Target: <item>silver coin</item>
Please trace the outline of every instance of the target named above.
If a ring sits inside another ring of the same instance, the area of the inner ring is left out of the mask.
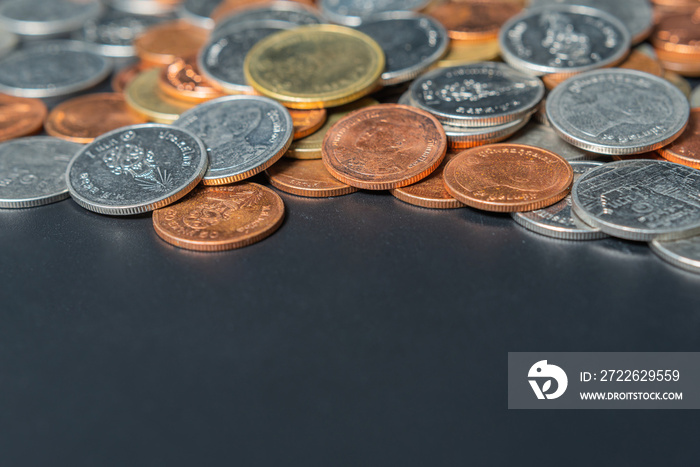
[[[512,213],[513,219],[520,225],[534,232],[550,237],[567,240],[592,240],[607,237],[600,229],[587,225],[572,214],[572,207],[571,195],[567,195],[564,199],[551,206],[536,211]],[[574,181],[589,171],[604,164],[592,161],[576,161],[570,163],[574,173]]]
[[[667,241],[653,240],[650,244],[651,249],[660,257],[675,266],[694,273],[700,273],[700,236],[695,236],[690,238],[671,241]]]
[[[18,37],[14,34],[10,32],[0,28],[0,58],[8,54],[17,46],[18,42]]]
[[[653,27],[653,11],[649,0],[537,0],[530,0],[529,7],[547,7],[558,4],[579,5],[590,7],[605,11],[620,20],[627,28],[630,33],[633,43],[638,43],[644,40],[649,34]]]
[[[203,179],[203,184],[214,185],[230,183],[248,178],[266,169],[280,158],[289,147],[293,136],[293,123],[289,112],[278,102],[262,96],[228,96],[201,104],[183,113],[173,125],[190,131],[202,139],[207,149],[210,163],[209,168]]]
[[[14,52],[0,60],[0,92],[21,97],[42,98],[66,95],[89,88],[96,85],[108,76],[111,70],[111,63],[87,44],[76,41],[52,41],[34,43]]]
[[[216,27],[213,33],[212,38],[220,37],[238,29],[242,26],[253,21],[279,21],[291,23],[298,26],[320,24],[324,22],[323,18],[313,9],[297,2],[289,1],[278,1],[269,3],[261,7],[250,7],[239,10],[234,14],[221,21]]]
[[[690,99],[690,106],[693,108],[699,108],[700,106],[700,86],[697,86],[693,92],[692,93]]]
[[[211,17],[212,13],[217,6],[222,3],[222,0],[184,0],[178,10],[179,17],[198,27],[206,29],[214,29],[214,21]]]
[[[379,13],[390,11],[419,11],[426,7],[430,2],[430,0],[320,0],[319,6],[323,15],[332,22],[348,26],[358,26],[365,20],[370,17]]]
[[[177,7],[177,3],[173,2],[168,3],[157,0],[106,0],[105,3],[114,8],[128,13],[146,15],[161,15],[173,13]]]
[[[573,74],[613,65],[623,60],[630,48],[630,35],[625,26],[613,16],[600,10],[582,6],[560,5],[554,5],[547,7],[528,10],[512,18],[500,29],[499,42],[503,59],[512,66],[529,74],[540,75],[551,73],[568,73]]]
[[[523,118],[534,110],[543,98],[545,90],[543,83],[538,79],[519,72],[504,64],[492,62],[481,62],[460,66],[435,69],[417,78],[409,88],[410,98],[416,107],[429,112],[446,125],[460,127],[481,127],[498,125]]]
[[[568,79],[551,91],[546,102],[547,117],[557,134],[569,143],[588,151],[602,154],[615,155],[637,154],[654,150],[669,144],[681,134],[687,125],[690,109],[686,97],[668,81],[640,71],[621,69],[608,69],[583,73]]]
[[[585,222],[612,236],[636,241],[669,240],[688,237],[700,233],[700,171],[682,165],[661,161],[637,159],[607,163],[585,174],[574,183],[572,191],[573,212]]]
[[[6,0],[0,4],[0,27],[20,35],[31,36],[49,36],[67,33],[79,29],[84,22],[97,17],[100,13],[102,8],[99,0],[83,0],[79,1],[73,0]]]
[[[0,208],[25,208],[49,204],[69,197],[65,174],[67,166],[73,157],[83,146],[79,144],[44,136],[17,139],[0,144]]]
[[[189,131],[163,124],[143,124],[124,127],[102,135],[86,146],[72,159],[67,170],[67,177],[70,194],[77,203],[86,209],[103,214],[114,215],[129,215],[150,211],[172,203],[185,195],[197,185],[206,171],[208,160],[205,147],[201,140]]]
[[[446,51],[449,44],[449,38],[445,29],[439,22],[431,17],[410,12],[388,12],[373,16],[356,28],[367,35],[378,43],[384,52],[386,59],[385,70],[381,76],[382,84],[386,86],[410,81],[441,58]]]
[[[244,72],[244,62],[247,54],[253,46],[266,37],[283,30],[295,28],[295,24],[277,21],[264,21],[260,22],[251,22],[240,25],[237,29],[229,31],[224,35],[215,38],[206,45],[198,56],[198,66],[201,73],[208,80],[228,92],[233,94],[251,92],[253,88],[246,83]]]
[[[535,122],[531,122],[527,126],[507,140],[508,143],[528,145],[547,150],[559,155],[570,162],[585,159],[595,158],[598,154],[589,153],[569,144],[559,137],[551,127]]]

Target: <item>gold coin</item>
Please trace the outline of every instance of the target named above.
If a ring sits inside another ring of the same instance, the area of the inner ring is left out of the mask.
[[[245,59],[244,70],[246,81],[260,94],[276,99],[288,107],[298,109],[312,109],[338,106],[358,99],[372,92],[378,83],[385,66],[384,54],[379,45],[366,35],[350,28],[332,25],[311,25],[277,33],[262,40],[252,48]]]
[[[152,122],[169,124],[175,121],[181,113],[193,107],[195,103],[182,102],[168,97],[161,92],[158,85],[160,71],[157,67],[141,73],[130,82],[124,92],[127,104],[137,113],[145,117]]]
[[[490,60],[497,58],[500,52],[498,40],[476,43],[465,41],[461,41],[451,40],[448,52],[436,65],[438,67],[449,67]]]

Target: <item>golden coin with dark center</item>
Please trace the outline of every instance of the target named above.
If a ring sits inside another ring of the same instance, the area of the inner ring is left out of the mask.
[[[464,204],[454,198],[447,190],[444,183],[443,176],[444,169],[447,163],[460,153],[451,151],[446,154],[442,164],[426,178],[414,184],[391,190],[391,194],[400,200],[413,205],[427,208],[440,209],[448,209],[464,207]]]
[[[283,158],[266,170],[266,174],[275,188],[285,192],[304,197],[330,197],[343,195],[359,191],[354,187],[350,186],[334,178],[328,171],[321,160],[296,160]]]

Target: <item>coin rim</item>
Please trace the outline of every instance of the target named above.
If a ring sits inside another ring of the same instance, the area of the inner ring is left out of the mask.
[[[666,241],[655,239],[649,242],[649,246],[654,253],[663,260],[675,267],[679,268],[691,273],[700,274],[700,260],[694,260],[685,256],[682,256],[672,251],[665,246]]]

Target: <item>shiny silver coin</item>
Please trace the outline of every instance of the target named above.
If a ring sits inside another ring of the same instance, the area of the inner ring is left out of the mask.
[[[670,241],[666,241],[654,240],[649,244],[651,248],[658,256],[675,266],[694,273],[700,273],[700,236],[695,236],[685,239]]]
[[[206,171],[208,159],[204,145],[200,139],[187,130],[160,124],[144,124],[124,127],[102,135],[86,146],[74,157],[67,169],[67,178],[70,194],[77,203],[86,209],[103,214],[114,215],[130,215],[154,210],[172,203],[184,196],[198,184]]]
[[[10,32],[0,28],[0,58],[10,53],[17,46],[18,42],[18,37],[14,34]]]
[[[221,36],[215,37],[203,48],[198,56],[198,66],[201,73],[214,85],[231,94],[249,93],[254,89],[246,83],[244,72],[244,62],[247,54],[253,46],[266,37],[280,31],[297,27],[293,23],[277,21],[257,21],[243,24]]]
[[[600,10],[582,6],[560,5],[554,5],[547,7],[528,10],[510,19],[500,30],[499,43],[503,59],[512,66],[531,75],[540,75],[552,73],[568,73],[573,74],[617,64],[627,55],[630,47],[630,35],[626,27],[617,18]]]
[[[266,169],[279,159],[289,147],[294,133],[293,124],[290,114],[281,104],[269,98],[258,96],[228,96],[201,104],[183,113],[173,125],[190,131],[202,139],[206,147],[210,162],[208,170],[203,179],[203,184],[214,185],[230,183],[248,178]]]
[[[105,0],[105,3],[114,8],[128,13],[146,15],[163,15],[173,13],[176,9],[178,3],[172,2],[168,2],[168,3],[157,0]]]
[[[212,37],[216,38],[227,34],[232,31],[236,31],[246,24],[255,21],[279,21],[291,23],[298,26],[320,24],[325,20],[313,9],[302,4],[291,1],[277,1],[268,3],[261,7],[249,7],[240,9],[234,14],[219,22],[214,31]]]
[[[595,158],[597,154],[587,152],[569,144],[559,137],[551,127],[535,122],[531,123],[507,140],[508,143],[528,145],[547,150],[559,155],[570,162],[585,159]]]
[[[99,0],[6,0],[0,4],[0,28],[25,36],[49,36],[67,33],[79,29],[84,22],[96,18],[100,13],[102,8]]]
[[[387,12],[370,17],[356,29],[368,35],[378,43],[384,52],[386,59],[386,66],[381,78],[383,85],[392,85],[412,80],[442,57],[446,51],[449,44],[449,38],[445,29],[438,21],[428,16],[409,12]]]
[[[693,108],[699,108],[700,106],[700,86],[699,86],[695,88],[695,89],[692,93],[690,99],[690,106]]]
[[[367,19],[377,14],[389,11],[419,11],[426,7],[430,2],[430,0],[320,0],[319,6],[322,14],[332,22],[348,26],[357,26]]]
[[[517,71],[505,64],[492,62],[481,62],[467,65],[432,70],[416,79],[409,88],[410,98],[416,107],[429,112],[444,124],[457,127],[481,127],[499,125],[515,120],[519,120],[532,113],[544,96],[545,88],[540,80]]]
[[[586,173],[574,183],[572,191],[573,212],[586,223],[598,228],[609,235],[625,239],[638,241],[669,240],[689,237],[700,233],[700,171],[681,165],[663,161],[637,159],[607,163]]]
[[[11,95],[23,97],[42,98],[66,95],[95,86],[108,76],[111,70],[111,63],[104,57],[96,52],[90,45],[76,41],[51,41],[34,43],[14,52],[0,60],[0,92]]]
[[[547,7],[560,4],[586,6],[604,11],[619,19],[627,28],[630,33],[633,43],[638,43],[644,40],[649,34],[653,27],[653,11],[649,0],[537,0],[530,0],[529,6],[534,8],[539,7]]]
[[[79,144],[66,141],[51,137],[37,136],[38,137],[21,138],[0,144],[0,208],[25,208],[49,204],[69,197],[68,188],[66,182],[66,169],[70,161],[83,146]]]
[[[624,69],[608,69],[583,73],[568,79],[551,91],[546,102],[547,117],[557,134],[570,144],[591,152],[612,155],[637,154],[654,150],[669,144],[681,134],[687,125],[690,109],[686,97],[668,81],[643,72]]]
[[[206,29],[213,29],[215,25],[211,15],[215,8],[221,4],[223,0],[184,0],[181,4],[178,10],[178,16],[184,20],[198,27]]]
[[[607,237],[600,229],[587,225],[572,214],[572,206],[571,195],[567,195],[564,199],[551,206],[536,211],[512,213],[513,219],[520,225],[539,234],[550,237],[567,240],[592,240]],[[604,163],[591,161],[570,162],[574,173],[574,182],[583,175],[593,169],[602,165]]]

